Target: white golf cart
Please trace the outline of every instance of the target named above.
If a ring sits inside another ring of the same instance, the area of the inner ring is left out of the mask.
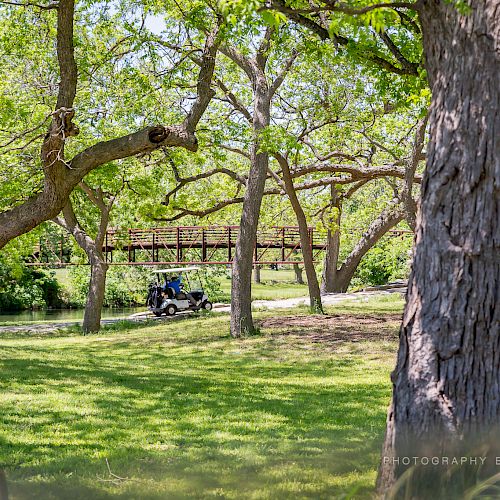
[[[159,317],[163,314],[170,316],[174,315],[177,311],[197,311],[202,309],[208,311],[212,309],[212,305],[203,289],[198,267],[184,267],[182,268],[176,268],[157,270],[153,272],[156,274],[156,282],[150,284],[146,305],[153,314]],[[196,289],[192,286],[191,282],[197,285]]]

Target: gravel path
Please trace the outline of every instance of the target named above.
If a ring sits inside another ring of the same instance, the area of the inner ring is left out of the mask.
[[[343,294],[337,293],[325,294],[322,296],[323,306],[334,305],[349,300],[363,301],[375,296],[386,296],[395,293],[405,293],[407,289],[402,287],[388,290],[377,290]],[[18,332],[29,333],[50,333],[71,326],[80,324],[80,322],[69,322],[55,322],[39,323],[11,326],[0,326],[0,333]],[[306,306],[310,303],[308,297],[295,298],[275,300],[255,300],[252,304],[252,308],[258,310],[269,309],[288,309],[300,306]],[[161,321],[169,320],[191,314],[189,311],[179,313],[174,316],[162,316],[158,318],[148,311],[144,311],[127,317],[105,319],[100,322],[104,325],[114,323],[125,320],[138,321],[152,320]],[[224,304],[214,304],[214,312],[223,313],[230,313],[230,305]]]

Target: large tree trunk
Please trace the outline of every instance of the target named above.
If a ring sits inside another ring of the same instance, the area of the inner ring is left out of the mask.
[[[400,459],[406,456],[444,456],[457,452],[466,456],[487,454],[498,441],[498,427],[500,420],[500,306],[500,5],[498,0],[471,1],[471,13],[460,14],[453,2],[426,0],[421,2],[420,18],[423,30],[427,69],[432,92],[427,170],[422,183],[420,212],[418,216],[413,267],[401,331],[397,365],[393,375],[393,400],[388,416],[386,436],[378,481],[379,491],[386,492],[409,466]],[[463,494],[454,487],[466,488],[475,479],[473,474],[467,477],[463,467],[444,473],[431,465],[413,469],[410,497],[417,498],[439,497],[446,488],[449,498],[459,498]],[[484,442],[475,440],[495,429],[492,440]]]
[[[91,276],[85,309],[82,327],[83,333],[86,334],[99,332],[101,325],[101,315],[104,302],[106,279],[108,266],[101,253],[100,257],[93,255],[91,262]]]
[[[268,153],[259,152],[260,144],[259,134],[270,122],[270,97],[263,74],[262,79],[254,87],[254,116],[253,120],[254,140],[251,150],[251,166],[245,192],[238,236],[236,241],[233,265],[231,297],[231,311],[230,330],[231,336],[236,337],[253,333],[254,328],[251,310],[251,283],[253,260],[259,216],[269,162]]]
[[[287,159],[277,153],[276,157],[281,167],[284,186],[293,209],[298,223],[301,247],[304,263],[304,268],[306,273],[311,309],[316,312],[323,312],[320,288],[314,264],[312,246],[306,217],[296,193],[289,167]]]

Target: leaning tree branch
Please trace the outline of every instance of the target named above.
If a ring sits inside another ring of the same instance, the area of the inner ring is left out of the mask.
[[[152,152],[158,148],[179,146],[191,151],[197,151],[197,140],[192,127],[200,118],[200,112],[206,108],[209,100],[206,96],[195,102],[196,109],[192,110],[191,117],[182,124],[170,126],[159,125],[146,127],[136,132],[114,139],[97,143],[79,153],[70,161],[64,160],[64,144],[67,138],[77,134],[79,129],[71,123],[75,113],[73,108],[64,106],[58,108],[54,111],[51,126],[43,144],[41,153],[45,176],[43,189],[22,204],[0,214],[0,249],[16,237],[29,231],[44,221],[54,219],[68,202],[71,192],[91,170],[112,161]],[[73,0],[61,0],[58,12],[58,29],[57,42],[58,56],[61,66],[61,82],[58,98],[58,104],[72,105],[76,89],[76,66],[74,62],[73,39]],[[200,71],[199,80],[205,82],[198,87],[202,92],[205,87],[207,74],[212,75],[215,63],[211,47],[204,55],[207,61]]]
[[[406,170],[390,165],[386,165],[374,167],[367,167],[363,168],[358,165],[335,164],[327,163],[319,163],[295,169],[291,173],[292,177],[295,178],[300,177],[307,174],[319,172],[327,172],[348,173],[352,175],[353,179],[357,180],[362,178],[371,179],[389,176],[404,179],[406,175]],[[415,175],[412,182],[421,183],[421,176]]]
[[[215,65],[215,61],[218,48],[220,44],[219,27],[210,32],[207,36],[203,53],[201,60],[201,64],[197,86],[197,97],[183,124],[184,128],[190,133],[194,133],[197,125],[215,93],[211,87]]]
[[[295,61],[299,54],[299,53],[295,48],[291,54],[286,61],[278,75],[271,84],[269,90],[269,95],[272,97],[283,83],[286,76],[292,67]]]
[[[341,46],[345,47],[351,44],[355,44],[355,41],[335,33],[331,33],[325,28],[304,14],[309,13],[314,11],[315,7],[310,10],[295,9],[288,6],[285,0],[269,0],[263,9],[274,9],[286,14],[288,18],[312,31],[322,40],[326,40],[331,39],[336,46]],[[322,10],[327,10],[339,12],[349,15],[360,15],[375,9],[386,8],[409,8],[417,10],[416,3],[396,2],[384,4],[377,4],[357,9],[350,8],[344,4],[339,4],[332,2],[328,2]],[[376,65],[387,71],[400,75],[407,75],[416,76],[418,75],[413,66],[407,65],[399,67],[383,57],[374,50],[365,50],[359,57]]]

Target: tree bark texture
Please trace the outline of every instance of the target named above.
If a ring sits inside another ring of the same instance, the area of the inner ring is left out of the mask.
[[[400,336],[400,342],[396,368],[392,375],[393,399],[388,415],[386,435],[378,481],[379,492],[385,493],[408,468],[392,459],[408,454],[441,456],[464,446],[484,446],[483,453],[498,441],[498,431],[491,441],[475,441],[495,427],[497,432],[500,419],[500,79],[500,3],[496,0],[470,2],[470,12],[462,14],[452,2],[425,0],[420,3],[420,19],[423,30],[427,69],[432,95],[427,168],[422,183],[420,211],[418,215],[413,266]],[[453,493],[455,474],[438,473],[431,467],[417,468],[401,490],[408,488],[412,498],[438,497],[441,488],[448,488],[452,498],[460,498],[461,492]],[[460,486],[467,487],[467,480]]]
[[[91,276],[85,309],[82,330],[86,334],[99,332],[101,325],[101,315],[104,302],[106,279],[107,271],[109,266],[104,260],[102,256],[94,256],[91,261]]]
[[[5,472],[3,469],[0,469],[0,500],[8,500],[9,497],[8,492],[8,487]]]
[[[337,270],[340,253],[340,228],[342,213],[342,201],[334,185],[330,186],[331,206],[334,210],[334,216],[328,221],[327,242],[323,266],[322,280],[321,287],[323,293],[332,293],[337,291]]]
[[[251,150],[251,165],[244,198],[239,231],[236,243],[233,264],[231,299],[231,315],[230,328],[231,336],[236,337],[252,333],[254,329],[251,311],[251,282],[253,262],[253,257],[256,241],[259,216],[269,162],[269,155],[265,152],[259,152],[260,142],[259,134],[270,123],[270,106],[271,98],[263,73],[254,84],[254,115],[253,119],[254,141]]]

